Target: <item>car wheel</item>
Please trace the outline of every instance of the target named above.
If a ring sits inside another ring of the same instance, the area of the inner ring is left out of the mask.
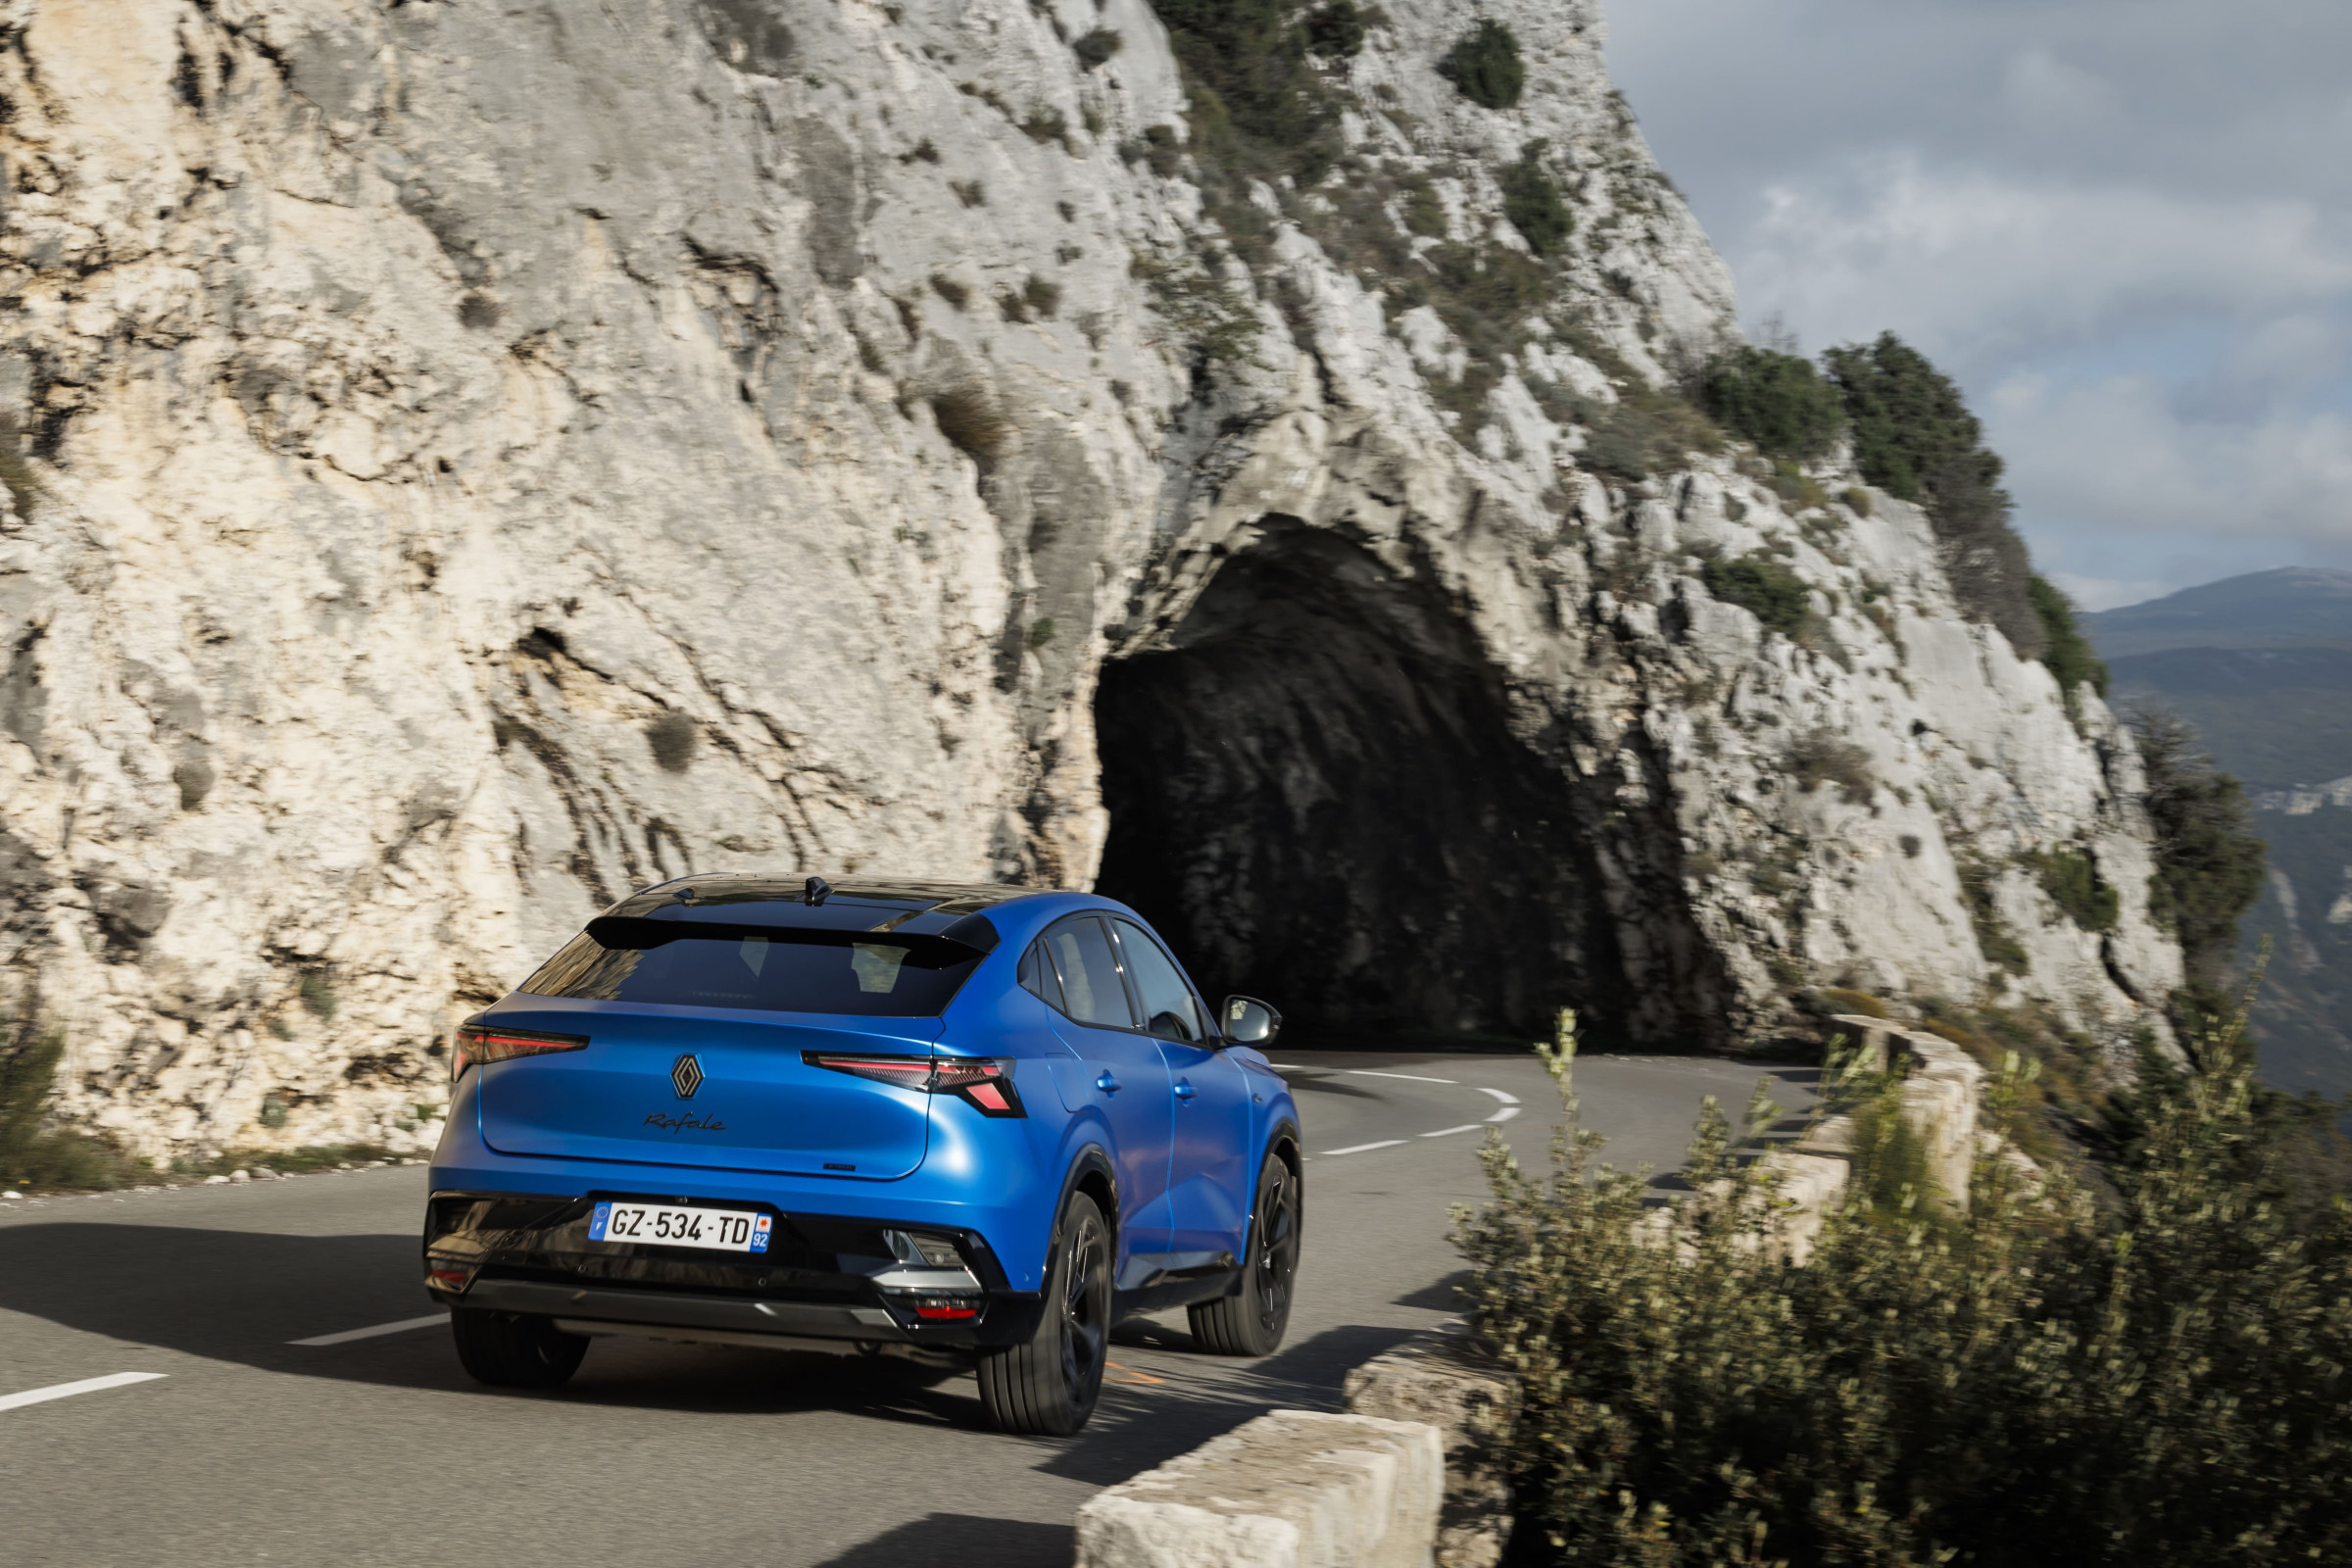
[[[1284,1338],[1293,1299],[1301,1230],[1301,1192],[1298,1176],[1279,1154],[1269,1152],[1261,1165],[1242,1281],[1236,1294],[1189,1308],[1190,1329],[1202,1348],[1217,1354],[1256,1356],[1271,1353]]]
[[[466,1372],[477,1381],[492,1386],[523,1388],[555,1388],[566,1382],[578,1368],[589,1345],[588,1337],[560,1331],[550,1317],[460,1307],[452,1311],[451,1323],[458,1355]]]
[[[1030,1341],[985,1354],[977,1369],[982,1400],[992,1422],[1004,1432],[1063,1437],[1081,1430],[1091,1416],[1102,1383],[1111,1312],[1111,1237],[1098,1203],[1084,1193],[1072,1193],[1065,1202],[1050,1254],[1040,1324]]]

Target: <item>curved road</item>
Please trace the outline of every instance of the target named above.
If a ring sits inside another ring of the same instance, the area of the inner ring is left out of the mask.
[[[1485,1196],[1475,1150],[1496,1124],[1530,1164],[1540,1163],[1560,1104],[1533,1055],[1362,1054],[1278,1049],[1307,1119],[1306,1247],[1286,1347],[1255,1363],[1191,1354],[1182,1311],[1122,1326],[1106,1395],[1089,1431],[1070,1441],[1008,1439],[985,1430],[972,1383],[760,1350],[601,1339],[573,1383],[552,1396],[484,1391],[463,1377],[438,1323],[352,1335],[419,1318],[428,1308],[415,1280],[424,1171],[397,1167],[240,1185],[0,1203],[0,1463],[5,1468],[7,1559],[15,1565],[410,1564],[454,1557],[522,1568],[628,1564],[886,1565],[943,1553],[962,1565],[1067,1564],[1074,1509],[1090,1494],[1275,1406],[1335,1408],[1346,1370],[1452,1313],[1447,1210]],[[1705,1094],[1736,1113],[1764,1069],[1696,1058],[1594,1057],[1577,1066],[1586,1124],[1607,1134],[1614,1162],[1673,1168]],[[1776,1100],[1792,1110],[1809,1102],[1809,1071],[1774,1068]]]

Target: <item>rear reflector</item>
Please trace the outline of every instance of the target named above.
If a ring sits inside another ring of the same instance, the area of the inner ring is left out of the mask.
[[[917,1319],[928,1321],[947,1321],[969,1320],[980,1316],[981,1303],[977,1298],[958,1297],[926,1298],[917,1301],[914,1308]]]
[[[583,1050],[591,1043],[588,1037],[507,1030],[468,1023],[456,1030],[451,1072],[453,1082],[475,1064],[487,1064],[522,1056]]]
[[[995,1058],[919,1056],[831,1053],[811,1051],[802,1053],[806,1064],[919,1092],[956,1096],[990,1117],[1023,1117],[1026,1111],[1010,1077],[1011,1062]]]

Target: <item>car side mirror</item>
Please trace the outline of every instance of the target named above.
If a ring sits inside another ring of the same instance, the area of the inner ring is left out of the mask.
[[[1281,1025],[1281,1014],[1267,1004],[1252,998],[1236,995],[1227,998],[1223,1010],[1223,1034],[1229,1043],[1252,1046],[1264,1046],[1274,1039]]]

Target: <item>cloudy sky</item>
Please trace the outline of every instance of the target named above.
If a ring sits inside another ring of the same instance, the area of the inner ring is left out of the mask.
[[[2093,610],[2241,572],[2293,564],[2352,567],[2352,0],[1609,0],[1612,66],[1659,157],[1735,269],[1751,332],[1777,314],[1808,352],[1892,328],[1959,380],[2008,465],[2020,521],[2044,568]]]

